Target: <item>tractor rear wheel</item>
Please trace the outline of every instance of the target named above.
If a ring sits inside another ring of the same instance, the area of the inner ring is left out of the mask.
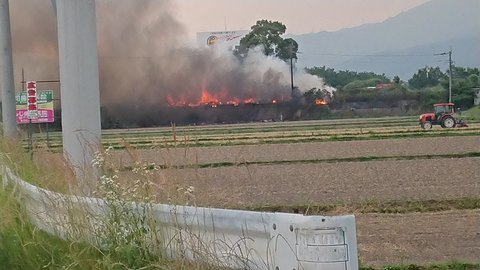
[[[455,127],[456,123],[455,119],[454,118],[450,116],[446,116],[446,117],[442,119],[441,127],[442,126],[444,128],[451,128]]]
[[[430,130],[432,127],[432,123],[429,121],[424,121],[426,122],[422,123],[421,127],[425,130]]]

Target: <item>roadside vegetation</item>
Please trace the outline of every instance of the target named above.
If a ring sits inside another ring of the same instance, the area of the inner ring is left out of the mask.
[[[87,242],[83,238],[72,235],[66,240],[50,235],[34,226],[30,221],[28,211],[22,203],[21,191],[11,183],[0,181],[0,265],[0,269],[16,269],[20,270],[39,269],[164,269],[180,270],[193,269],[220,269],[200,262],[193,262],[183,259],[172,260],[168,258],[160,243],[146,237],[144,225],[149,216],[139,216],[133,213],[129,207],[131,200],[142,202],[154,201],[153,196],[158,196],[153,190],[148,178],[149,172],[144,170],[141,163],[131,171],[136,172],[131,176],[139,178],[132,182],[126,181],[121,184],[113,179],[117,179],[112,168],[107,168],[106,159],[103,154],[98,154],[93,164],[99,167],[102,174],[98,186],[94,187],[93,196],[101,196],[112,210],[110,215],[103,220],[96,220],[104,224],[95,231],[81,231],[88,229],[82,226],[75,227],[77,235],[94,234],[102,245],[93,245]],[[66,176],[71,173],[49,156],[42,160],[36,159],[32,161],[30,154],[8,142],[3,142],[1,146],[1,161],[13,170],[23,179],[38,186],[52,190],[78,194],[79,186]],[[88,216],[88,212],[78,212],[74,209],[70,209],[73,215]],[[180,197],[173,193],[169,193],[172,202],[178,202]],[[182,189],[181,196],[185,196]],[[68,205],[70,201],[63,202]]]

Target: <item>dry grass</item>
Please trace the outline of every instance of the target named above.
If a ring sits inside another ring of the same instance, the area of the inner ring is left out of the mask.
[[[76,185],[76,181],[72,170],[69,169],[65,160],[62,155],[50,152],[44,148],[35,150],[35,152],[26,152],[14,142],[6,140],[1,141],[2,157],[14,171],[24,179],[30,182],[49,189],[66,193],[69,193],[72,186]]]

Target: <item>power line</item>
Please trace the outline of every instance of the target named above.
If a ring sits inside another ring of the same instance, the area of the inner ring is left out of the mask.
[[[331,56],[352,57],[428,57],[440,55],[442,54],[358,54],[338,53],[324,53],[304,52],[298,52],[297,53],[306,55],[310,55]]]

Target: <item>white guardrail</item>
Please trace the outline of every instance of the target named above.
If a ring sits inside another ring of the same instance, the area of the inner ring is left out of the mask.
[[[305,216],[298,214],[270,213],[156,204],[131,203],[132,209],[144,213],[147,209],[155,222],[155,229],[150,231],[151,236],[161,234],[163,249],[173,258],[183,256],[193,260],[202,259],[214,264],[238,269],[305,270],[321,269],[336,270],[344,269],[351,270],[358,269],[358,263],[355,219],[354,215],[338,216]],[[82,239],[94,244],[101,244],[95,234],[109,210],[105,202],[101,199],[61,194],[37,187],[26,182],[4,167],[3,172],[3,185],[11,184],[25,208],[32,223],[39,228],[51,234],[67,239]],[[202,250],[206,255],[202,256]]]

